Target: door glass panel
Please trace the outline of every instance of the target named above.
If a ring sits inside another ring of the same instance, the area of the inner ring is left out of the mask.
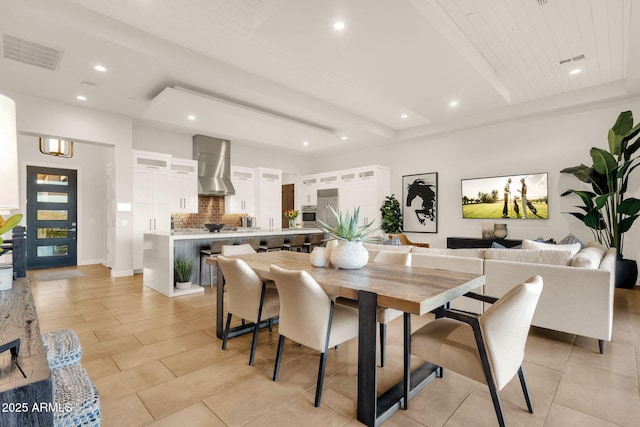
[[[37,210],[37,220],[68,220],[68,210]]]
[[[64,256],[68,254],[69,249],[68,245],[51,245],[47,246],[37,246],[37,257],[47,257]]]
[[[43,174],[37,173],[36,183],[39,184],[55,185],[68,186],[68,176],[63,175],[49,174]]]
[[[68,238],[68,228],[37,228],[37,238],[40,239]]]
[[[68,203],[68,193],[52,192],[42,192],[38,191],[37,194],[37,202],[54,203]]]

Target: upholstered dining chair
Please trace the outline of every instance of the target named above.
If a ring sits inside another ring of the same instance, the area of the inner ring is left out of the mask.
[[[380,351],[381,361],[381,367],[384,367],[386,350],[386,340],[387,324],[393,320],[399,317],[403,314],[401,311],[389,308],[378,309],[377,316],[377,321],[379,325]],[[411,253],[406,253],[386,251],[379,251],[371,262],[410,266],[411,264]]]
[[[320,407],[325,368],[328,349],[338,345],[358,335],[358,311],[352,308],[334,303],[320,286],[307,272],[298,270],[288,270],[272,265],[270,269],[280,296],[279,339],[273,377],[273,381],[278,381],[285,337],[321,353],[315,398],[315,406]]]
[[[541,276],[534,276],[510,290],[499,299],[471,293],[466,295],[492,304],[482,315],[476,316],[463,312],[441,308],[435,311],[436,319],[425,325],[411,335],[411,353],[440,367],[438,376],[442,376],[442,368],[448,369],[488,385],[500,427],[506,424],[498,392],[518,373],[528,411],[534,413],[522,368],[525,346],[533,315],[543,287],[543,282]]]
[[[263,252],[274,251],[280,251],[284,245],[285,237],[283,236],[271,236],[266,239],[266,243],[259,246],[258,252],[265,251]]]
[[[218,258],[218,264],[221,269],[226,281],[228,298],[227,303],[227,313],[226,325],[223,335],[222,349],[226,349],[227,341],[231,323],[232,315],[236,315],[242,319],[254,322],[254,327],[249,361],[249,365],[253,365],[254,361],[258,335],[261,321],[269,318],[269,330],[271,331],[271,323],[273,318],[278,316],[280,307],[278,293],[276,288],[267,286],[251,268],[243,261],[239,259],[231,259],[221,255]]]
[[[323,240],[324,235],[322,234],[310,234],[312,235],[308,235],[303,246],[304,251],[310,253],[313,249],[314,248],[321,245]]]

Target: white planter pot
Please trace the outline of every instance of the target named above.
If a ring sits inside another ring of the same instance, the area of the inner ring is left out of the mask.
[[[325,265],[327,266],[331,263],[331,259],[330,258],[332,250],[338,245],[338,240],[332,239],[334,240],[329,240],[326,242],[325,253],[326,260]]]
[[[337,267],[343,269],[357,269],[362,267],[368,263],[368,253],[367,249],[363,247],[362,242],[340,241],[336,247],[331,252],[330,259],[331,257],[331,263]]]
[[[191,287],[192,283],[190,281],[188,282],[176,282],[176,288],[179,289],[188,289]]]
[[[11,264],[0,264],[0,290],[8,290],[12,288],[13,276],[13,268]]]

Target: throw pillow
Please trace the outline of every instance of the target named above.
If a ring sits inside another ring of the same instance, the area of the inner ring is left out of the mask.
[[[571,266],[576,267],[581,267],[586,268],[595,269],[599,268],[600,263],[604,254],[599,248],[595,247],[586,247],[577,253],[573,258],[571,262]]]
[[[577,237],[570,233],[558,243],[561,244],[573,244],[578,243],[581,245],[581,249],[585,247],[585,246]]]
[[[506,249],[506,247],[494,241],[491,245],[491,248],[496,249]]]
[[[539,242],[526,239],[522,241],[522,249],[528,249],[551,250],[570,250],[573,257],[581,248],[580,243],[577,243],[565,245],[558,245]]]

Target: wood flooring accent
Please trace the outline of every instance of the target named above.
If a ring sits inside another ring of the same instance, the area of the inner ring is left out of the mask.
[[[79,335],[84,351],[82,363],[98,388],[102,404],[104,426],[359,426],[355,418],[357,341],[353,340],[330,352],[321,408],[313,407],[319,353],[287,342],[279,382],[271,381],[278,334],[261,330],[254,367],[247,364],[250,341],[249,335],[230,339],[226,351],[221,350],[221,342],[215,336],[215,291],[207,287],[204,294],[168,298],[142,285],[142,275],[113,279],[108,268],[96,265],[77,267],[85,276],[81,278],[38,283],[33,280],[32,288],[42,332],[70,327]],[[524,366],[535,410],[533,416],[527,412],[517,378],[501,391],[507,422],[512,426],[636,426],[640,417],[639,373],[640,359],[640,290],[616,289],[615,295],[614,333],[605,355],[599,355],[596,340],[532,327],[527,345]],[[435,380],[410,402],[409,410],[396,412],[383,426],[496,426],[496,420],[487,387],[449,371],[444,378]],[[388,366],[378,369],[379,387],[387,387],[399,379],[402,371],[402,326],[400,319],[389,324],[387,350]],[[430,320],[430,316],[412,317],[412,325],[415,329]]]

